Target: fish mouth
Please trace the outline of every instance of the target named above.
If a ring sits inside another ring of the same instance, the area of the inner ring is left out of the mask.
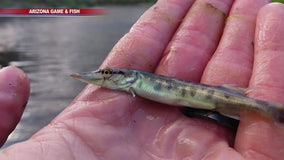
[[[104,78],[99,77],[95,77],[94,75],[87,72],[85,73],[76,73],[70,74],[70,78],[71,77],[75,79],[79,80],[83,82],[89,83],[93,83],[93,82],[102,80]]]
[[[70,78],[71,77],[75,79],[79,79],[83,77],[78,73],[72,73],[74,74],[70,74]]]

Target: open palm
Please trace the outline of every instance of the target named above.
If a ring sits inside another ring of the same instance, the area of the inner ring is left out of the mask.
[[[118,42],[102,65],[107,66],[138,69],[176,77],[186,80],[205,83],[214,85],[231,84],[252,88],[248,96],[269,101],[284,102],[282,96],[284,92],[284,78],[282,74],[284,70],[284,32],[281,28],[284,24],[284,6],[280,4],[270,4],[257,11],[268,2],[261,0],[255,1],[239,0],[235,1],[229,0],[222,1],[184,0],[160,0],[144,14],[124,37]],[[185,117],[177,108],[157,103],[140,98],[134,98],[127,94],[89,85],[81,93],[68,107],[47,126],[42,129],[28,140],[11,146],[0,153],[0,159],[34,159],[91,159],[196,159],[217,160],[224,159],[254,159],[258,160],[271,159],[282,159],[284,155],[284,126],[250,113],[242,113],[237,134],[212,122],[201,119]],[[2,139],[4,139],[13,126],[3,128]],[[18,104],[13,104],[14,108],[19,108]],[[16,118],[12,121],[16,122],[20,117]],[[1,79],[4,75],[0,73]]]

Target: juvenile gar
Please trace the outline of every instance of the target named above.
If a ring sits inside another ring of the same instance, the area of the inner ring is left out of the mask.
[[[224,86],[213,86],[204,84],[189,82],[170,77],[137,70],[129,69],[105,68],[94,71],[78,74],[72,74],[71,77],[87,83],[98,85],[103,87],[115,90],[125,91],[129,93],[134,97],[137,95],[158,102],[175,106],[179,106],[216,111],[225,116],[233,118],[238,120],[241,112],[254,112],[269,117],[278,122],[284,122],[284,105],[282,104],[268,102],[247,97],[244,93]]]

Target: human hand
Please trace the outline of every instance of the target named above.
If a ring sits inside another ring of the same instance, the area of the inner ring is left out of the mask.
[[[281,74],[284,69],[284,32],[281,28],[284,21],[284,6],[279,4],[270,4],[260,10],[256,23],[256,12],[268,2],[263,0],[253,1],[241,0],[235,1],[231,9],[232,1],[210,1],[206,3],[199,0],[192,6],[193,0],[160,0],[142,16],[129,32],[117,44],[104,62],[102,66],[139,69],[176,77],[188,80],[216,85],[225,84],[235,84],[254,88],[248,96],[270,101],[284,102],[281,97],[284,92],[284,78]],[[90,159],[229,159],[282,159],[284,152],[284,130],[283,125],[274,123],[251,113],[244,113],[241,117],[239,127],[235,137],[230,131],[214,123],[205,120],[185,117],[176,108],[157,103],[140,98],[134,98],[127,94],[89,85],[66,109],[47,126],[26,141],[12,146],[2,151],[0,155],[0,159]],[[224,26],[225,18],[231,8],[221,40],[220,39]]]

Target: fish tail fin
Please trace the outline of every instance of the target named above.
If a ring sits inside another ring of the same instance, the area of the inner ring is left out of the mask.
[[[267,107],[267,111],[268,115],[270,112],[270,116],[276,121],[280,123],[284,123],[284,106],[283,104],[275,103],[268,103],[270,104],[265,107]]]
[[[263,115],[264,116],[268,117],[275,121],[280,123],[284,123],[284,104],[278,103],[268,102],[260,100],[255,100],[256,104],[257,107],[255,107],[256,111]]]
[[[284,123],[284,105],[279,105],[279,107],[277,107],[277,112],[276,110],[275,116],[276,120],[281,123]]]

